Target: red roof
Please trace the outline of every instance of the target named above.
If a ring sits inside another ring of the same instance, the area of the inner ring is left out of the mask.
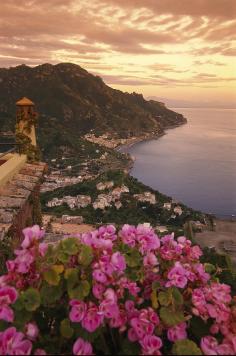
[[[15,105],[20,106],[33,106],[34,104],[31,100],[25,97],[24,97],[15,103],[17,104]]]

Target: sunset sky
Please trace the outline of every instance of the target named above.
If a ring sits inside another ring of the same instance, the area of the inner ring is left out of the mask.
[[[0,67],[8,67],[24,63],[33,66],[44,63],[73,62],[93,73],[100,75],[108,85],[129,92],[136,91],[148,96],[186,100],[194,102],[209,101],[230,104],[236,101],[236,47],[236,0],[27,0],[1,0],[0,21]]]

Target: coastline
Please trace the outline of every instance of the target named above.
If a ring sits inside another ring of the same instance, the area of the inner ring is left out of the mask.
[[[136,144],[143,142],[152,140],[156,140],[167,134],[166,130],[174,129],[178,127],[182,126],[188,123],[186,118],[186,121],[182,123],[171,125],[166,126],[163,130],[163,131],[157,134],[151,134],[145,137],[144,136],[138,137],[134,140],[132,142],[118,145],[115,149],[118,151],[121,151],[119,150],[127,147],[128,149]]]
[[[167,130],[174,129],[183,125],[187,124],[187,118],[185,122],[173,125],[166,126],[164,130],[163,128],[163,131],[157,134],[151,134],[147,136],[143,137],[145,136],[138,137],[134,140],[128,143],[122,144],[121,144],[114,149],[117,151],[123,154],[129,155],[131,162],[127,168],[129,174],[132,169],[135,161],[135,157],[132,156],[126,151],[135,145],[140,143],[153,140],[157,140],[166,135],[169,132],[166,132]]]
[[[152,135],[152,134],[147,137],[141,137],[137,138],[134,142],[119,145],[116,149],[121,153],[128,155],[129,155],[130,159],[131,159],[131,163],[128,168],[128,173],[130,174],[134,164],[136,160],[136,157],[131,155],[128,151],[130,148],[139,143],[145,142],[146,141],[157,140],[168,133],[168,130],[176,128],[188,123],[186,122],[188,121],[178,124],[166,126],[164,131],[158,134],[154,135]],[[235,215],[220,215],[210,214],[203,211],[202,212],[202,213],[207,215],[211,215],[213,223],[217,223],[221,221],[227,222],[230,224],[235,225],[236,221],[236,219]]]

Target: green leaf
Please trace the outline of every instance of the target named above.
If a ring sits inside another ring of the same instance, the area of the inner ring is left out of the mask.
[[[44,305],[48,305],[53,304],[58,301],[61,297],[63,293],[63,290],[62,285],[55,286],[51,286],[46,283],[42,286],[40,293],[41,295],[42,304]]]
[[[152,288],[153,292],[155,290],[157,290],[161,288],[161,286],[160,282],[156,281],[152,283]]]
[[[57,265],[53,265],[52,268],[57,274],[61,274],[64,270],[64,266],[60,264],[60,266],[58,263]]]
[[[59,251],[57,257],[59,261],[63,263],[67,263],[68,262],[70,257],[69,257],[68,253],[67,255],[64,251]]]
[[[184,302],[183,297],[181,293],[178,289],[179,288],[173,287],[172,290],[172,294],[174,301],[174,302],[176,306],[180,306],[183,305]]]
[[[202,355],[202,353],[201,351],[193,341],[187,339],[185,340],[180,340],[176,341],[173,347],[172,352],[175,355]]]
[[[72,299],[76,299],[83,300],[89,294],[90,290],[90,286],[89,282],[85,281],[82,281],[77,287],[73,288],[68,288],[68,293],[70,298]]]
[[[65,319],[61,321],[60,326],[60,332],[63,337],[69,339],[73,336],[74,332],[73,328],[71,326],[70,321],[69,319]]]
[[[89,343],[94,343],[94,342],[101,334],[105,332],[104,328],[100,327],[95,330],[95,331],[91,333],[86,330],[78,323],[74,323],[73,326],[74,331],[76,339],[78,337],[80,337],[85,340],[91,342]]]
[[[136,342],[131,342],[128,340],[124,339],[123,341],[122,339],[122,349],[119,355],[139,355],[140,353],[140,347],[138,343]]]
[[[53,245],[50,245],[49,243],[47,251],[45,255],[45,257],[47,261],[47,262],[52,264],[55,263],[57,257],[56,254],[56,250]]]
[[[216,271],[216,267],[214,265],[209,263],[205,263],[204,265],[205,269],[206,272],[210,274],[214,273]]]
[[[32,320],[32,312],[30,312],[26,310],[16,310],[14,313],[14,326],[19,330],[23,330],[23,329],[25,326],[25,324]]]
[[[125,258],[126,262],[129,267],[137,267],[141,265],[142,258],[141,255],[137,249],[132,249],[129,253],[125,254]]]
[[[69,238],[67,239],[66,239],[61,242],[62,246],[63,252],[69,255],[73,255],[77,254],[79,250],[78,241],[76,238]]]
[[[81,252],[79,254],[78,259],[78,263],[79,263],[84,266],[88,266],[92,262],[93,258],[93,254],[92,249],[90,246],[84,245],[81,248]]]
[[[157,309],[159,305],[157,296],[157,292],[154,290],[153,292],[152,290],[151,297],[152,307],[155,309]]]
[[[83,280],[85,281],[82,281],[80,285],[83,290],[83,296],[85,297],[89,295],[90,289],[90,285],[88,281],[87,280]]]
[[[24,305],[22,299],[23,298],[18,298],[15,303],[14,303],[12,307],[13,307],[14,310],[19,310],[19,311],[24,309]]]
[[[64,277],[67,281],[67,285],[68,289],[69,289],[73,288],[77,283],[78,285],[79,279],[78,273],[79,271],[75,268],[69,268],[65,270]]]
[[[172,300],[171,295],[172,294],[168,291],[166,292],[159,292],[158,296],[158,300],[159,302],[162,306],[166,306],[170,305]]]
[[[211,277],[211,282],[219,283],[220,281],[218,277],[214,276]]]
[[[33,288],[30,288],[23,293],[22,293],[21,297],[20,297],[24,306],[24,308],[28,311],[34,311],[40,306],[41,300],[40,296],[39,291]]]
[[[50,269],[50,270],[44,272],[43,274],[43,278],[49,285],[53,285],[55,286],[59,284],[60,280],[60,276],[54,269]]]
[[[161,319],[165,325],[170,326],[168,327],[174,326],[184,321],[185,321],[184,314],[180,311],[175,311],[170,308],[164,307],[163,306],[160,310],[160,315]]]
[[[9,326],[8,322],[4,321],[5,320],[0,320],[0,332],[5,331],[8,327]]]
[[[136,282],[136,280],[137,282],[140,278],[136,270],[136,269],[128,267],[127,267],[125,272],[127,277],[131,280]]]
[[[212,324],[212,322],[210,319],[206,321],[203,321],[200,317],[194,316],[193,316],[190,321],[190,325],[189,329],[190,329],[192,334],[194,335],[194,339],[195,339],[200,342],[201,338],[210,333],[210,328]]]

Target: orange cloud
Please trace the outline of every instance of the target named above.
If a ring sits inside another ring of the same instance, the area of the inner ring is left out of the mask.
[[[25,63],[31,65],[36,65],[44,62],[57,63],[61,61],[72,62],[85,65],[85,67],[101,74],[111,84],[115,86],[121,85],[128,90],[132,90],[132,86],[139,87],[141,91],[143,87],[150,91],[155,87],[188,87],[212,85],[222,80],[225,89],[227,84],[235,81],[229,79],[233,72],[231,59],[236,53],[234,36],[236,29],[236,0],[94,0],[9,0],[1,3],[0,36],[0,66],[10,66]]]

